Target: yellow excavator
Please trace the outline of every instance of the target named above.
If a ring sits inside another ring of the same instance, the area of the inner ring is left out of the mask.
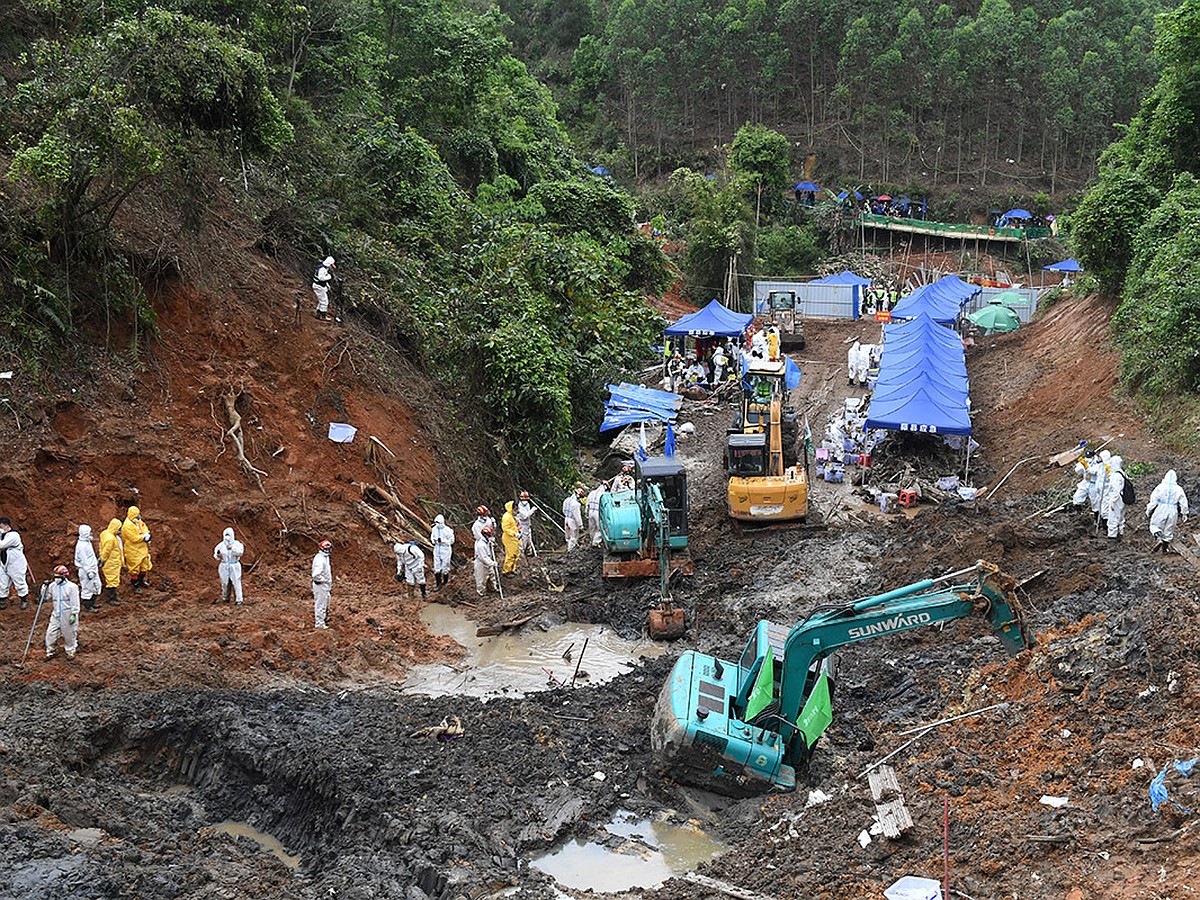
[[[729,476],[727,495],[730,516],[739,522],[766,524],[804,520],[808,513],[806,469],[798,464],[796,445],[799,431],[795,413],[786,402],[786,358],[781,353],[778,359],[751,358],[743,377],[743,393],[739,412],[727,434],[726,469]]]

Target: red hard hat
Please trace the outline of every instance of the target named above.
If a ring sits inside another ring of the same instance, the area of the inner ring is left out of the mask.
[[[70,573],[67,567],[63,565],[59,565],[53,568],[53,574],[56,576],[60,576],[65,577]]]
[[[319,544],[319,549],[323,550],[327,550],[332,549],[332,544],[330,540],[322,540]]]
[[[494,533],[494,529],[490,526],[484,526],[481,530],[481,534],[490,535]]]
[[[481,505],[477,507],[477,514],[482,515],[486,515],[489,513],[489,509],[485,505]]]
[[[530,495],[527,491],[522,491],[520,495],[521,500],[522,499],[529,499]]]
[[[628,472],[632,471],[632,466],[629,464],[625,464],[622,468],[623,473],[624,472]]]

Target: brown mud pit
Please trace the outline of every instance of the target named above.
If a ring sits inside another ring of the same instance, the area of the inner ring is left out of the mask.
[[[1162,765],[1197,754],[1196,572],[1179,557],[1151,556],[1140,505],[1172,459],[1113,395],[1114,369],[1094,300],[1060,304],[1040,324],[975,348],[968,356],[980,451],[977,484],[994,485],[1015,461],[1034,455],[992,499],[924,507],[914,518],[883,518],[833,484],[813,486],[819,509],[865,507],[829,531],[736,532],[725,517],[721,451],[729,409],[688,402],[683,415],[698,431],[679,445],[692,474],[694,576],[673,586],[688,612],[689,632],[668,657],[649,660],[607,684],[488,699],[403,695],[399,685],[415,663],[460,658],[454,641],[430,635],[392,580],[391,552],[353,510],[358,481],[378,480],[361,449],[325,441],[327,421],[349,421],[397,451],[397,484],[407,505],[442,496],[462,543],[469,509],[481,496],[413,374],[414,393],[396,393],[366,341],[352,326],[261,324],[291,315],[291,294],[269,286],[284,279],[264,261],[257,299],[223,308],[203,295],[171,287],[161,299],[162,338],[145,373],[104,366],[76,395],[53,398],[34,423],[5,433],[0,509],[17,519],[38,576],[69,555],[77,509],[98,526],[136,499],[155,533],[152,587],[84,619],[80,654],[73,662],[40,660],[41,625],[27,665],[18,665],[34,611],[0,611],[1,895],[26,898],[481,897],[513,885],[526,897],[558,897],[551,880],[528,862],[572,837],[599,839],[616,811],[700,826],[732,849],[698,871],[766,897],[876,898],[902,874],[941,877],[943,803],[949,798],[951,887],[969,898],[1182,898],[1200,882],[1191,815],[1150,809],[1147,784]],[[730,802],[666,780],[648,745],[649,714],[675,652],[689,646],[735,655],[757,617],[790,623],[820,602],[845,600],[967,565],[983,557],[1017,576],[1037,646],[1012,661],[977,619],[860,644],[841,653],[834,720],[798,792]],[[505,584],[506,599],[475,597],[466,565],[437,597],[484,624],[533,617],[521,629],[533,636],[564,621],[600,623],[631,641],[641,637],[657,585],[604,583],[597,552],[558,553],[547,528],[544,553]],[[1071,515],[1039,516],[1070,488],[1069,470],[1047,468],[1045,457],[1101,433],[1120,433],[1119,450],[1155,469],[1139,478],[1126,541],[1112,546]],[[898,841],[857,842],[874,809],[860,772],[905,741],[900,730],[1004,701],[1009,706],[935,729],[892,759],[916,826]],[[799,403],[816,431],[845,396],[845,341],[876,326],[810,322]],[[212,547],[231,521],[247,544],[246,607],[217,605]],[[247,393],[248,456],[268,474],[261,492],[222,449],[219,394],[233,386]],[[335,540],[332,630],[313,632],[306,571],[316,538]],[[225,820],[247,823],[301,858],[296,872],[251,840],[223,833]],[[674,878],[656,892],[665,899],[716,895]],[[464,734],[446,742],[420,732],[457,715]],[[1174,799],[1196,807],[1190,781],[1167,779]],[[832,800],[807,808],[808,786],[826,791]],[[1042,794],[1069,798],[1062,809],[1039,804]],[[1177,465],[1190,489],[1197,473]]]

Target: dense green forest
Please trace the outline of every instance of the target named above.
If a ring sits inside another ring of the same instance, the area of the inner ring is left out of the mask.
[[[1123,351],[1123,376],[1127,385],[1156,401],[1200,390],[1200,102],[1200,0],[1186,0],[1176,10],[1159,18],[1157,53],[1162,75],[1121,137],[1103,153],[1099,178],[1083,199],[1073,218],[1080,260],[1095,274],[1101,288],[1122,298],[1114,323],[1114,334]]]
[[[577,161],[548,92],[510,53],[500,13],[448,0],[316,0],[305,5],[247,0],[169,0],[155,7],[136,0],[23,0],[0,10],[0,82],[6,150],[0,219],[0,357],[33,372],[48,361],[61,370],[81,335],[95,334],[136,359],[155,314],[143,288],[163,275],[158,241],[186,242],[234,206],[260,230],[255,246],[276,249],[307,281],[316,262],[329,251],[339,258],[356,315],[412,352],[446,386],[449,402],[479,407],[517,477],[571,474],[572,439],[595,433],[604,381],[644,358],[658,319],[642,298],[662,285],[666,262],[658,246],[632,229],[633,201]],[[114,321],[132,326],[133,344],[113,343]]]
[[[1078,187],[1093,170],[1096,156],[1114,137],[1114,124],[1128,121],[1154,76],[1151,54],[1154,14],[1173,5],[1159,0],[981,0],[953,3],[919,0],[607,0],[501,0],[515,48],[556,92],[568,122],[597,159],[630,176],[665,174],[680,166],[707,167],[743,123],[764,124],[792,138],[799,164],[807,153],[817,156],[816,178],[841,177],[954,189],[1022,179],[1032,191]]]
[[[810,271],[837,240],[836,211],[801,216],[781,203],[780,189],[799,174],[838,182],[871,181],[931,192],[946,209],[972,189],[975,212],[992,197],[1031,198],[1082,184],[1104,150],[1098,184],[1079,210],[1080,252],[1108,289],[1127,293],[1121,316],[1131,383],[1153,390],[1197,385],[1196,351],[1176,349],[1167,368],[1138,353],[1135,336],[1171,332],[1200,347],[1200,318],[1190,294],[1161,313],[1153,297],[1181,298],[1176,273],[1194,268],[1197,93],[1195,0],[1162,14],[1155,48],[1156,0],[883,4],[688,0],[541,0],[497,6],[478,0],[162,0],[21,0],[0,7],[0,97],[4,99],[0,231],[0,358],[34,372],[86,360],[88,340],[137,360],[156,321],[147,291],[172,272],[159,251],[234,215],[256,231],[249,242],[306,278],[327,251],[338,256],[354,315],[410,353],[446,387],[450,402],[482,406],[490,432],[518,475],[570,476],[572,441],[594,435],[604,380],[643,360],[658,320],[641,299],[664,286],[672,269],[659,244],[631,227],[648,216],[687,246],[679,261],[697,300],[718,293],[730,259],[739,256],[741,271]],[[590,173],[584,163],[608,164],[631,194]]]

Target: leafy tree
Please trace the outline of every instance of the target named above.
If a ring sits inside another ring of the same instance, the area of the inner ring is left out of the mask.
[[[747,176],[754,187],[756,198],[756,227],[758,223],[763,194],[766,189],[780,190],[787,182],[790,169],[790,145],[786,136],[764,126],[748,124],[739,129],[732,142],[730,160],[733,170]]]
[[[1071,228],[1080,261],[1086,269],[1096,275],[1106,288],[1114,292],[1119,291],[1132,256],[1134,240],[1143,223],[1158,203],[1158,193],[1139,175],[1129,171],[1106,170],[1078,206],[1071,218]]]

